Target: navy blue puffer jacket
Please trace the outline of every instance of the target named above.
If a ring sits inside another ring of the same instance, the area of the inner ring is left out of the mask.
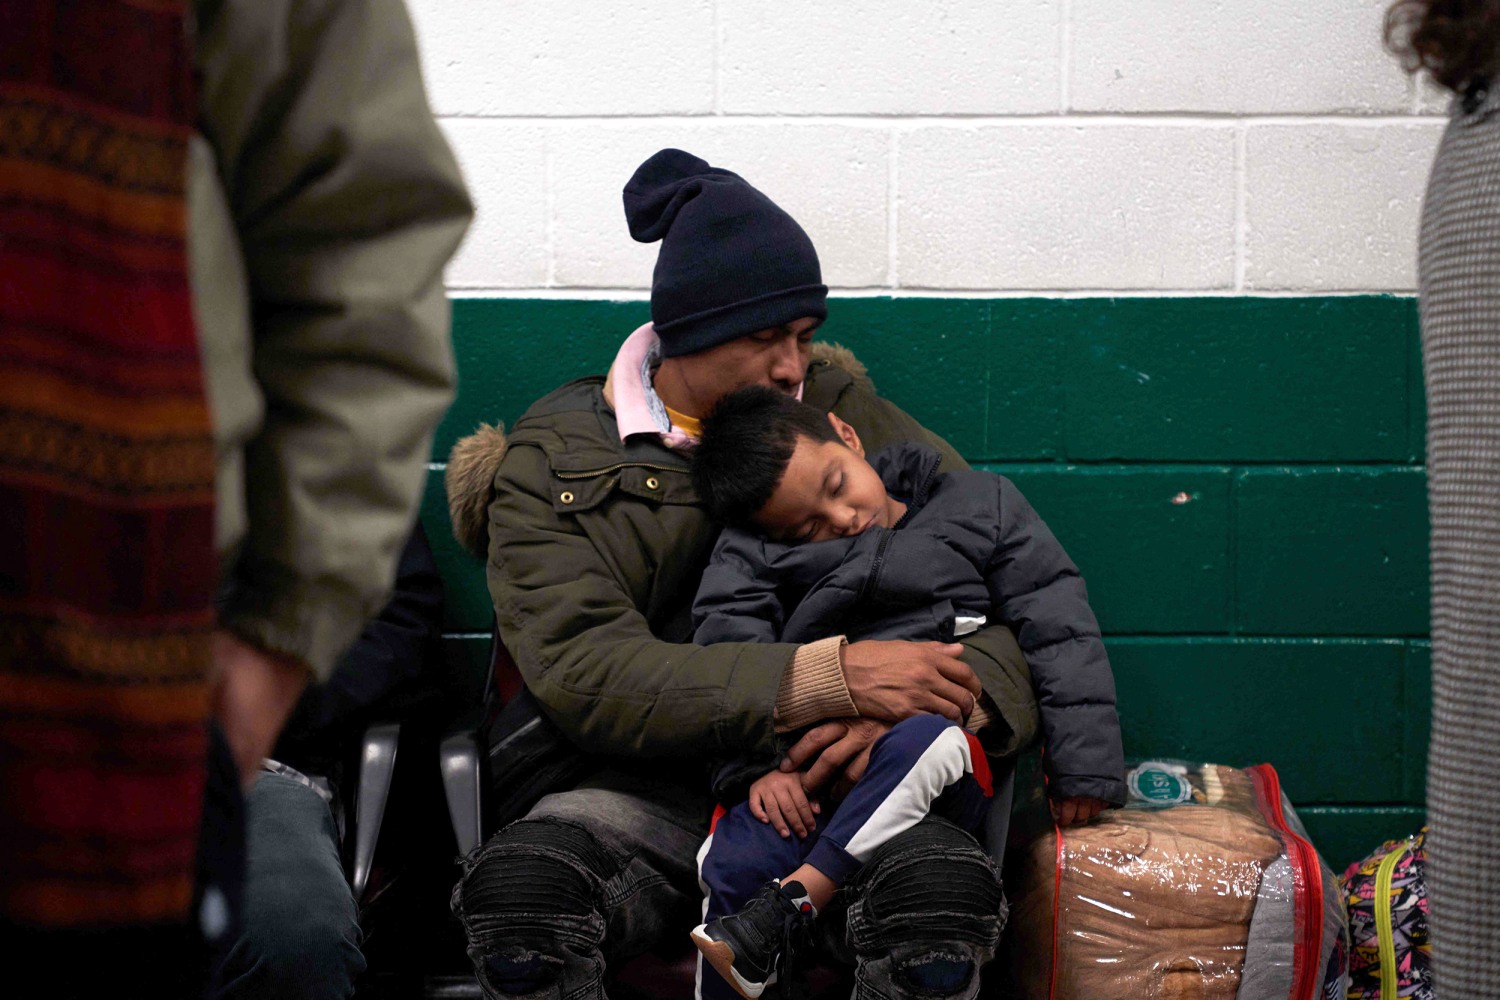
[[[779,543],[746,529],[724,529],[702,580],[693,611],[696,644],[730,641],[805,642],[843,633],[852,641],[873,638],[953,641],[955,618],[981,615],[1012,628],[1029,665],[1040,711],[1050,792],[1055,797],[1094,796],[1116,805],[1125,801],[1123,754],[1112,673],[1081,575],[1053,534],[1010,480],[991,472],[968,470],[938,474],[939,454],[924,445],[907,443],[886,448],[869,459],[891,495],[908,503],[908,512],[894,529],[873,527],[856,536],[794,545]]]

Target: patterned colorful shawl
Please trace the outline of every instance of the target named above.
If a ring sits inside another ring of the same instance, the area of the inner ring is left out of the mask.
[[[186,249],[187,146],[196,113],[184,0],[5,0],[0,11],[0,917],[41,927],[103,926],[181,918],[190,906],[205,767],[208,660],[216,570],[213,552],[213,445],[191,306]]]

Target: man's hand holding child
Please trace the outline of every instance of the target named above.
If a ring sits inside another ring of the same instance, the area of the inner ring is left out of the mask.
[[[822,811],[817,799],[810,799],[803,785],[804,774],[794,772],[790,773],[777,770],[765,774],[751,785],[748,796],[748,802],[752,815],[763,823],[770,823],[784,839],[795,831],[799,839],[807,837],[816,827],[815,816]]]
[[[787,752],[780,764],[780,770],[784,772],[798,771],[808,765],[801,777],[804,789],[814,793],[832,782],[832,801],[839,802],[863,775],[874,743],[891,728],[890,723],[870,718],[855,717],[828,721],[815,726],[801,737]]]

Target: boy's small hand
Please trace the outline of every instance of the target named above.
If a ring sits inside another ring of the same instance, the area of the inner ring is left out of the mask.
[[[1048,801],[1054,818],[1060,826],[1069,826],[1091,820],[1100,814],[1106,805],[1101,799],[1090,797],[1073,797]]]
[[[748,796],[748,803],[753,816],[762,822],[772,824],[784,839],[794,830],[800,838],[806,838],[816,827],[814,816],[821,811],[819,802],[809,799],[802,786],[802,776],[797,773],[787,773],[777,770],[764,775],[752,784]]]

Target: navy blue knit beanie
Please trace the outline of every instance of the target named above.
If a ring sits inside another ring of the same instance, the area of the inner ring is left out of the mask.
[[[802,317],[826,318],[827,285],[823,285],[816,251],[806,233],[785,211],[735,173],[716,167],[684,151],[669,148],[659,151],[639,166],[623,191],[624,208],[631,235],[640,242],[662,241],[654,272],[651,299],[651,317],[665,357],[695,353],[763,329],[784,325]]]

